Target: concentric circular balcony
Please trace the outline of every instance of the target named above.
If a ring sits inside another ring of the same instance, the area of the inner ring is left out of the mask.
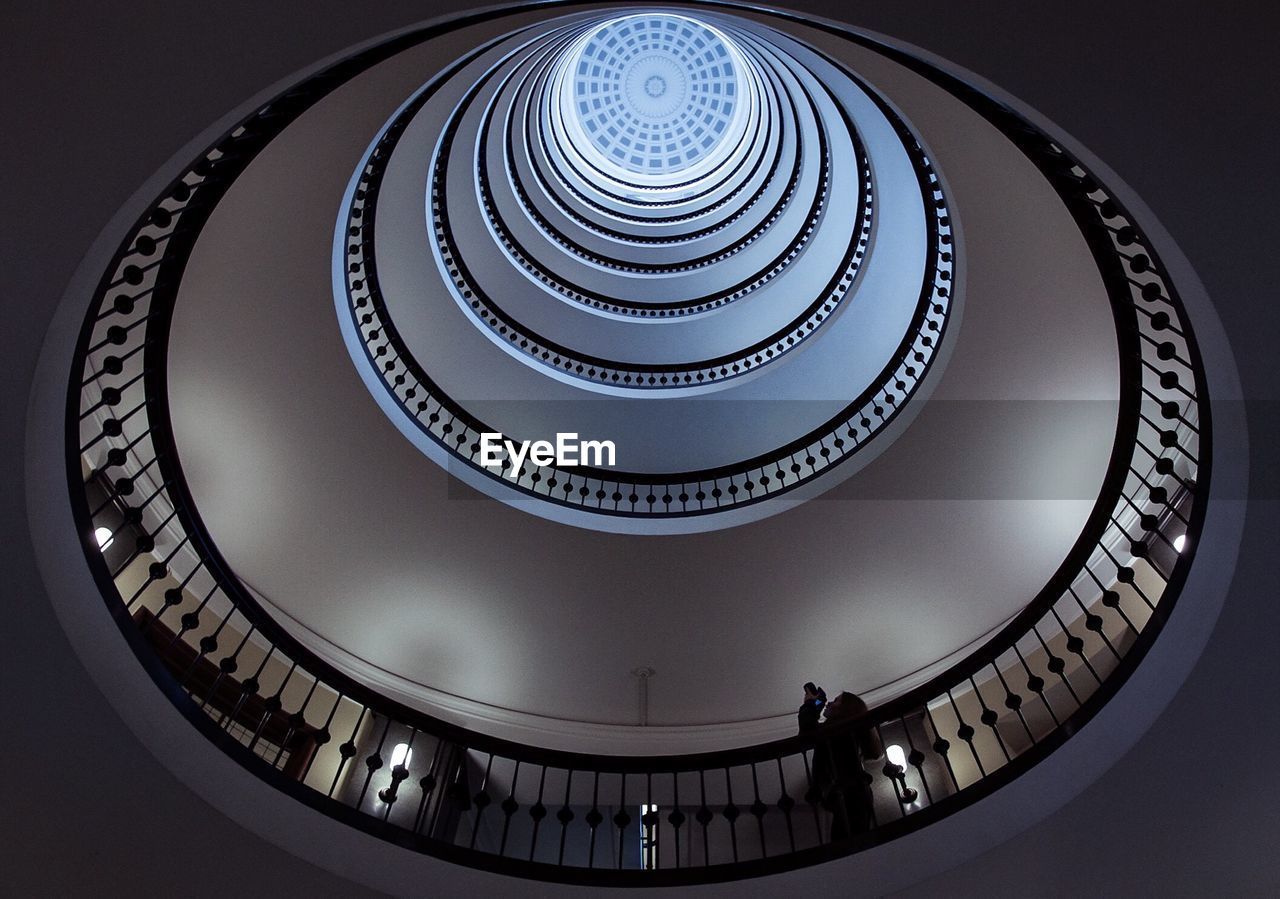
[[[1214,526],[1213,361],[1197,340],[1197,308],[1166,258],[1174,251],[1109,173],[1032,113],[941,63],[842,26],[733,4],[547,3],[436,21],[356,51],[248,110],[153,194],[67,305],[79,325],[61,360],[64,499],[75,525],[46,542],[73,541],[98,594],[63,601],[109,608],[125,644],[192,726],[251,773],[317,811],[420,854],[519,876],[600,885],[668,885],[750,877],[866,853],[999,795],[1054,759],[1178,639],[1173,618],[1204,543],[1231,543],[1231,522]],[[816,676],[860,694],[870,708],[795,737],[792,690]],[[564,433],[615,446],[616,459],[541,460],[514,447]]]

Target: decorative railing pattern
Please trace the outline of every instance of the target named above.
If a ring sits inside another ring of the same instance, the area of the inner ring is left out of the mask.
[[[437,79],[402,109],[375,142],[361,168],[349,208],[346,276],[349,313],[369,361],[392,399],[421,432],[465,466],[532,497],[609,516],[670,518],[714,513],[780,496],[829,472],[831,468],[851,458],[896,418],[922,384],[947,330],[955,266],[949,209],[938,177],[916,137],[882,100],[877,99],[913,162],[929,220],[925,272],[911,325],[887,365],[860,396],[819,428],[768,453],[720,468],[660,475],[609,469],[523,466],[518,472],[481,466],[481,434],[500,430],[482,421],[441,390],[420,361],[409,352],[388,312],[379,287],[374,230],[381,179],[399,138],[442,79]],[[862,216],[840,267],[806,310],[780,334],[737,355],[696,363],[692,369],[671,365],[631,365],[585,356],[531,334],[483,294],[460,257],[455,256],[449,222],[438,212],[445,204],[437,174],[432,196],[435,235],[458,292],[484,324],[520,350],[569,375],[616,386],[660,389],[714,383],[751,372],[792,350],[836,311],[839,301],[852,286],[869,241],[872,191],[865,155],[857,153],[863,187]],[[857,147],[856,130],[846,117],[844,124]]]
[[[904,61],[972,106],[1015,142],[1053,185],[1087,241],[1112,300],[1121,355],[1122,395],[1117,440],[1102,494],[1081,538],[1045,589],[985,645],[939,677],[858,718],[808,735],[724,752],[658,757],[601,756],[539,749],[475,733],[395,703],[317,658],[266,614],[225,563],[202,523],[184,481],[169,422],[166,385],[167,334],[184,266],[211,209],[261,148],[318,98],[383,58],[470,21],[470,17],[408,33],[321,71],[250,114],[177,177],[131,229],[90,300],[67,393],[67,471],[87,561],[122,633],[152,675],[190,721],[256,775],[325,813],[404,846],[458,862],[529,877],[604,884],[676,884],[751,876],[838,857],[920,827],[987,794],[1035,764],[1082,726],[1135,668],[1176,602],[1198,541],[1210,466],[1209,411],[1196,343],[1180,300],[1146,236],[1121,202],[1070,152],[1005,106],[926,63],[834,26],[816,25]],[[371,349],[405,402],[415,402],[411,376],[389,340],[370,337],[378,304],[365,292],[352,302]],[[438,439],[459,440],[441,426]]]

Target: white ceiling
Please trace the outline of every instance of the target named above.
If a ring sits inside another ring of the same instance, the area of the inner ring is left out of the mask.
[[[1041,588],[1079,532],[1109,456],[1117,369],[1109,307],[1086,248],[1032,167],[985,123],[913,75],[861,52],[855,61],[922,132],[945,179],[963,231],[966,291],[952,356],[927,408],[882,457],[822,498],[758,523],[712,533],[657,537],[610,535],[555,524],[482,497],[454,481],[401,437],[365,390],[341,342],[331,297],[329,255],[341,192],[373,132],[444,57],[425,46],[383,64],[320,103],[266,150],[216,210],[190,261],[174,320],[170,348],[170,403],[184,469],[204,521],[234,570],[300,626],[302,639],[343,652],[421,689],[423,706],[439,691],[485,705],[568,721],[636,723],[634,666],[651,665],[650,722],[675,725],[763,719],[790,713],[805,679],[863,692],[900,680],[971,643],[1008,618]]]

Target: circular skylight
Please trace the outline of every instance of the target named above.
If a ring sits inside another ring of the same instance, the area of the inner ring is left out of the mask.
[[[666,176],[685,171],[712,156],[719,147],[732,148],[744,127],[741,54],[728,37],[706,24],[682,16],[656,13],[613,18],[585,35],[567,61],[571,77],[565,80],[571,121],[596,164],[636,176]]]

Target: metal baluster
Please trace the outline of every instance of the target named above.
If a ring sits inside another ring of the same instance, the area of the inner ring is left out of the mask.
[[[530,809],[530,815],[534,822],[531,836],[528,860],[533,861],[535,854],[537,841],[541,824],[547,811],[543,803],[544,790],[546,777],[547,767],[543,764],[540,769],[538,792],[536,802]]]
[[[930,806],[933,802],[933,795],[924,767],[926,758],[924,752],[918,749],[911,734],[911,728],[905,716],[899,719],[907,742],[909,751],[907,757],[908,763],[915,767],[925,794],[926,804]]]
[[[759,832],[761,856],[767,858],[768,854],[763,818],[767,810],[761,798],[756,762],[751,762],[750,767],[754,799],[750,810],[756,818]]]
[[[967,744],[982,777],[985,777],[988,773],[974,745],[974,728],[965,721],[952,693],[951,688],[947,688],[946,693],[958,722],[957,736]]]
[[[942,735],[933,718],[932,711],[926,702],[924,706],[925,715],[934,734],[934,743],[932,747],[937,754],[941,756],[953,786],[953,792],[959,792],[961,788],[949,755],[950,744]]]
[[[625,772],[620,773],[621,783],[619,811],[614,815],[614,822],[618,829],[618,846],[617,869],[622,870],[623,862],[625,846],[625,833],[630,821],[630,817],[626,810],[626,784],[627,776]]]
[[[420,780],[421,796],[418,809],[415,815],[413,829],[416,833],[423,834],[423,827],[427,820],[427,814],[432,798],[438,796],[435,790],[438,780],[438,770],[446,751],[447,744],[442,740],[437,740],[433,752],[431,764],[426,775]]]
[[[494,755],[490,752],[484,775],[479,789],[473,798],[476,810],[469,847],[474,849],[482,816],[491,801],[487,791],[491,775]]]
[[[316,759],[323,750],[331,738],[330,727],[343,698],[343,694],[339,691],[335,696],[335,700],[326,717],[324,724],[314,736],[316,748],[311,754],[299,778],[300,782],[305,782]]]
[[[794,803],[788,792],[782,757],[778,756],[775,760],[777,765],[781,795],[777,803],[778,808],[783,812],[787,830],[790,852],[796,852],[796,845],[793,822],[791,813]]]
[[[993,709],[989,708],[982,693],[972,675],[968,680],[978,698],[983,711],[980,716],[980,721],[991,730],[1007,762],[1012,758],[1007,746],[999,730],[999,715]],[[989,666],[998,673],[998,668],[993,661]]]
[[[736,822],[739,812],[733,800],[732,780],[730,770],[727,766],[723,769],[725,774],[727,804],[723,812],[724,816],[729,824],[732,855],[735,863],[739,860],[738,845],[736,830]]]
[[[383,764],[382,751],[392,722],[389,716],[384,716],[384,725],[376,747],[371,755],[366,758],[366,773],[364,782],[357,799],[356,808],[362,805],[368,792],[375,771],[380,770]]]
[[[588,867],[594,867],[594,854],[596,845],[597,829],[603,818],[598,807],[599,771],[593,771],[592,806],[585,819],[590,831],[590,836],[588,862]]]
[[[498,852],[499,856],[504,855],[512,817],[519,807],[514,795],[518,784],[521,762],[516,758],[512,781],[508,796],[503,802],[501,806],[505,818]]]
[[[574,814],[570,806],[570,792],[574,769],[568,769],[566,781],[564,801],[562,807],[557,814],[557,819],[561,825],[560,843],[557,863],[563,866],[568,824],[574,819]]]

